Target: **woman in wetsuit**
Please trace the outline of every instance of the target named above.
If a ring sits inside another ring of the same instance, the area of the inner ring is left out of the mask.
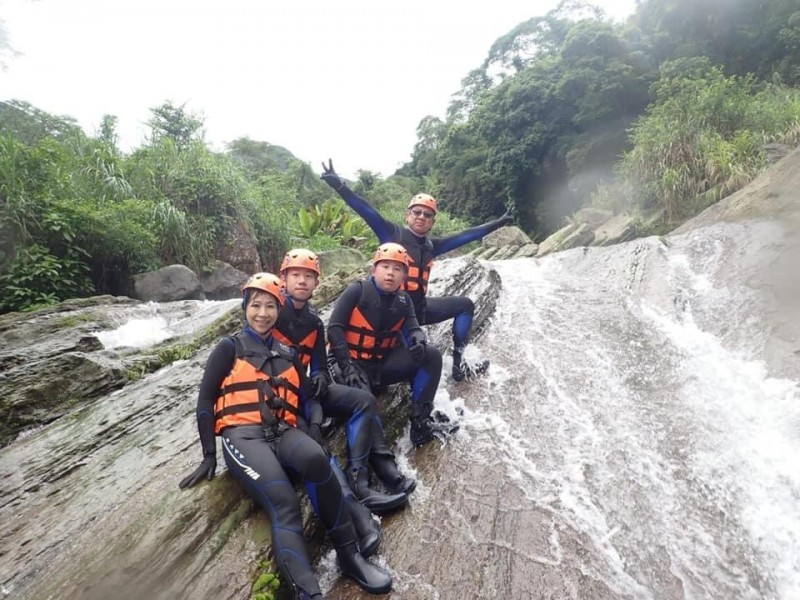
[[[319,584],[313,572],[303,536],[301,507],[290,475],[302,481],[316,513],[326,528],[337,553],[341,571],[370,593],[383,594],[391,589],[391,576],[361,556],[349,511],[344,508],[344,498],[338,479],[334,476],[325,450],[305,432],[311,424],[320,425],[322,409],[311,397],[308,382],[291,348],[273,338],[272,331],[283,303],[280,279],[271,273],[257,273],[243,286],[243,305],[246,323],[241,332],[220,341],[209,356],[199,390],[196,414],[203,457],[202,465],[179,483],[181,488],[190,487],[202,480],[213,478],[216,467],[216,436],[222,437],[223,455],[230,472],[269,516],[271,523],[273,551],[275,562],[297,598],[322,599]]]

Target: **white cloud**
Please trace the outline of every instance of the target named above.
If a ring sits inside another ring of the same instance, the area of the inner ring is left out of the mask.
[[[417,123],[428,114],[443,116],[452,94],[459,90],[461,78],[483,61],[491,44],[521,21],[554,8],[556,0],[538,3],[518,0],[472,0],[468,2],[416,0],[388,3],[359,0],[272,2],[268,0],[135,0],[0,0],[0,12],[12,47],[21,54],[6,60],[7,69],[0,73],[0,98],[25,100],[48,112],[73,116],[91,134],[105,113],[117,115],[123,144],[133,148],[142,142],[150,109],[169,99],[205,116],[207,139],[220,150],[227,141],[243,136],[284,146],[318,170],[320,161],[331,156],[341,173],[351,177],[361,168],[389,175],[411,156]],[[632,12],[635,0],[603,0],[597,3],[617,18]]]

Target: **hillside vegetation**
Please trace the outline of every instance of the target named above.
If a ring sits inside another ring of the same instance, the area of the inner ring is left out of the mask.
[[[400,217],[409,196],[422,190],[434,194],[443,206],[436,231],[447,232],[497,216],[512,207],[522,228],[538,241],[560,227],[566,217],[587,204],[641,217],[640,234],[666,232],[712,203],[742,187],[764,168],[767,143],[797,144],[800,139],[800,12],[796,0],[642,0],[626,23],[611,23],[600,9],[579,1],[564,1],[553,11],[521,23],[493,43],[485,60],[464,78],[443,119],[430,116],[420,122],[411,161],[386,180],[362,170],[352,186],[385,214]],[[95,136],[86,134],[70,116],[50,115],[21,100],[0,101],[0,312],[31,309],[69,298],[105,293],[126,294],[130,275],[178,262],[200,271],[212,263],[235,230],[254,238],[263,268],[275,269],[284,251],[293,244],[320,250],[347,243],[369,250],[375,243],[367,227],[318,178],[309,165],[284,148],[246,138],[232,141],[225,152],[213,152],[204,140],[202,119],[169,101],[152,109],[149,139],[129,153],[118,149],[114,115],[105,115]]]

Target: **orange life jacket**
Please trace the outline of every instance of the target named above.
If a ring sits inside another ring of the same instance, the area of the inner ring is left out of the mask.
[[[399,343],[398,336],[406,320],[404,305],[409,304],[409,297],[404,293],[394,294],[387,310],[382,307],[381,299],[373,283],[368,280],[357,282],[361,287],[361,296],[356,306],[351,313],[348,325],[345,329],[345,338],[347,342],[351,359],[355,360],[376,361],[384,359],[390,350]]]
[[[223,380],[215,407],[215,433],[219,434],[225,427],[254,424],[269,424],[280,420],[295,428],[299,413],[301,376],[293,360],[293,350],[275,340],[272,350],[245,332],[240,332],[232,337],[235,344],[235,360],[229,375]]]
[[[394,241],[401,244],[407,250],[409,258],[409,271],[402,288],[409,293],[415,304],[419,304],[424,298],[427,292],[429,278],[433,262],[433,247],[430,239],[426,236],[422,245],[417,237],[408,228],[402,228]]]
[[[286,304],[282,308],[272,334],[274,338],[294,348],[300,361],[306,368],[310,365],[312,354],[318,338],[321,320],[307,303],[299,312],[291,305],[291,300],[287,298]]]

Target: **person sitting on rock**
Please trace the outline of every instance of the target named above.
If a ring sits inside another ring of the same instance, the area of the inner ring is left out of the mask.
[[[348,420],[345,427],[348,457],[347,475],[350,485],[342,487],[348,496],[356,527],[360,535],[366,536],[378,526],[368,513],[384,514],[407,504],[407,496],[416,486],[415,480],[404,476],[398,469],[393,455],[386,445],[375,397],[368,391],[329,382],[325,351],[324,324],[309,302],[319,282],[321,271],[319,258],[313,251],[297,248],[286,253],[280,268],[286,302],[282,308],[273,332],[275,338],[295,348],[304,367],[309,370],[315,398],[321,403],[325,417],[342,418]],[[369,488],[368,462],[389,492],[385,494]],[[309,435],[321,441],[322,436],[317,425],[311,425]],[[335,473],[340,473],[338,462],[332,457]],[[363,505],[356,502],[352,491]]]
[[[468,342],[474,315],[474,303],[466,296],[427,297],[428,282],[434,258],[471,242],[479,240],[495,230],[512,222],[513,218],[508,211],[499,219],[444,237],[429,237],[435,223],[438,204],[433,196],[423,193],[414,195],[408,205],[405,215],[406,226],[402,227],[387,220],[363,199],[353,192],[335,172],[331,160],[328,165],[323,164],[322,179],[337,192],[344,201],[363,218],[378,238],[379,243],[392,242],[401,244],[409,253],[409,273],[402,288],[411,296],[419,325],[428,325],[442,322],[452,318],[453,359],[452,378],[457,382],[484,372],[488,367],[488,360],[476,366],[469,366],[463,359],[464,350]]]
[[[181,488],[190,487],[204,479],[212,479],[216,469],[216,435],[222,438],[223,455],[229,471],[270,518],[274,559],[285,581],[291,585],[295,598],[321,599],[322,595],[305,546],[300,502],[292,480],[292,475],[303,481],[313,508],[325,527],[336,550],[341,571],[370,593],[383,594],[391,590],[392,580],[387,572],[371,563],[358,552],[357,537],[349,511],[343,508],[344,495],[324,449],[305,432],[307,428],[319,425],[323,418],[321,406],[310,397],[310,384],[298,364],[293,349],[274,338],[272,331],[284,302],[279,278],[271,273],[256,273],[243,286],[244,327],[239,333],[221,340],[210,354],[199,389],[196,416],[203,457],[201,465],[179,483]]]
[[[428,345],[425,334],[417,322],[412,302],[408,294],[400,289],[408,270],[408,254],[403,246],[395,243],[381,244],[374,254],[370,278],[349,285],[337,300],[328,323],[329,357],[336,378],[348,386],[377,393],[389,385],[402,381],[410,381],[412,394],[410,438],[414,446],[421,446],[434,439],[434,433],[450,433],[453,429],[452,425],[434,421],[431,417],[433,401],[441,377],[442,355],[436,348]]]

